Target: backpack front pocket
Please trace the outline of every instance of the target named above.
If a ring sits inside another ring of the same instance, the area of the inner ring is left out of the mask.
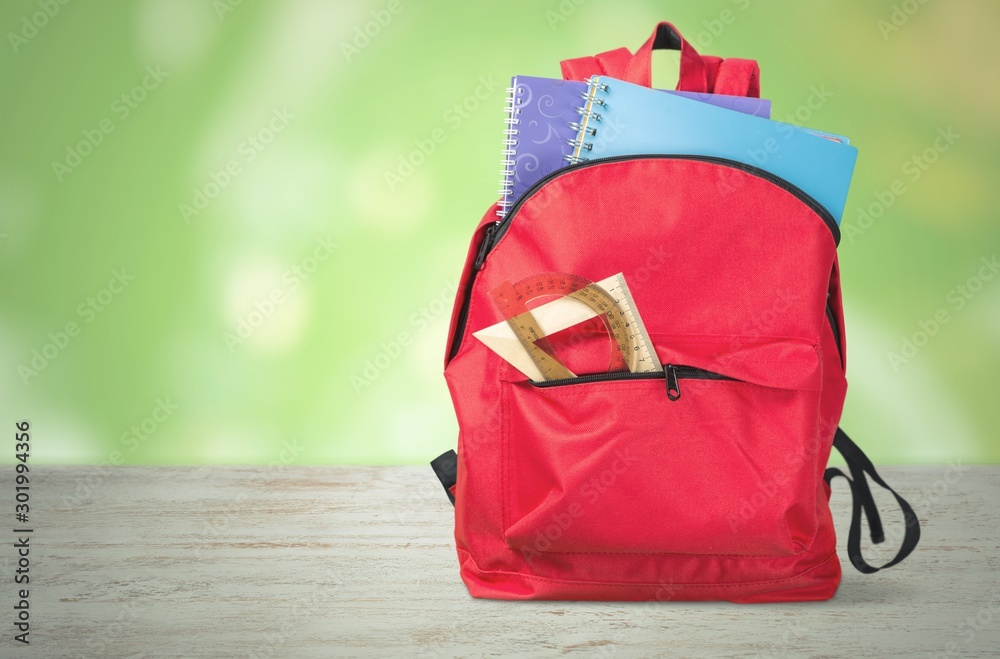
[[[815,345],[791,340],[724,340],[716,337],[653,338],[664,371],[644,374],[613,374],[556,382],[503,381],[501,390],[502,436],[502,477],[505,539],[510,547],[527,552],[614,553],[669,553],[706,555],[785,556],[806,550],[816,532],[817,467],[820,367]]]

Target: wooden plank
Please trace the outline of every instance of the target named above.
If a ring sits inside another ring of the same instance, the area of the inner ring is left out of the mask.
[[[428,467],[110,467],[32,467],[31,554],[31,648],[25,656],[412,656],[582,655],[599,657],[666,656],[865,656],[882,655],[967,656],[994,654],[1000,645],[1000,511],[1000,467],[885,467],[883,475],[915,505],[924,527],[922,545],[902,566],[871,576],[860,575],[844,560],[844,580],[836,597],[829,602],[788,605],[736,605],[725,603],[651,603],[500,602],[471,599],[459,579],[452,539],[452,509]],[[13,534],[0,552],[8,613],[15,593]],[[838,485],[832,500],[840,537],[845,537],[849,512],[846,485]],[[14,499],[12,467],[0,476],[0,491]],[[12,630],[0,645],[3,656],[13,656]],[[892,547],[871,550],[872,561],[890,556]],[[901,516],[886,519],[889,535],[901,527]]]

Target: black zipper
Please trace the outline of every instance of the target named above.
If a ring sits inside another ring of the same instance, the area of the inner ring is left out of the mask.
[[[838,354],[843,369],[844,366],[840,334],[837,322],[832,308],[828,302],[826,309],[826,313],[835,341]]]
[[[468,308],[470,303],[472,290],[476,275],[481,268],[488,252],[491,247],[492,237],[499,223],[494,223],[486,226],[483,238],[472,266],[472,272],[464,292],[456,324],[456,328],[448,356],[449,362],[457,354],[467,322]]]
[[[600,158],[579,163],[554,171],[536,182],[520,197],[503,219],[496,223],[497,230],[493,235],[492,244],[487,252],[497,244],[509,227],[515,214],[540,188],[555,178],[573,171],[601,164],[631,160],[659,159],[699,161],[717,164],[740,170],[768,181],[792,194],[811,208],[825,223],[833,235],[835,242],[838,247],[841,237],[839,226],[830,212],[810,195],[794,184],[763,169],[737,161],[720,157],[682,154],[645,154],[643,155],[625,155]]]
[[[668,399],[674,402],[680,398],[679,379],[689,379],[739,381],[735,378],[698,368],[689,366],[666,364],[661,371],[641,372],[636,373],[628,372],[615,372],[581,375],[577,377],[536,382],[528,381],[533,387],[544,388],[562,386],[570,386],[598,382],[665,379]]]
[[[474,282],[488,255],[507,231],[515,215],[528,200],[546,184],[559,176],[581,169],[605,163],[645,159],[665,159],[699,161],[718,164],[740,170],[768,181],[794,195],[813,210],[824,222],[832,233],[836,245],[839,245],[841,237],[839,226],[830,212],[806,192],[786,180],[760,168],[730,159],[708,156],[677,154],[649,154],[643,155],[614,156],[596,159],[575,164],[556,170],[538,180],[519,198],[502,220],[488,225],[472,266],[472,272],[467,285],[456,325],[456,330],[449,353],[449,360],[455,357],[460,347],[467,320],[468,307]]]
[[[487,226],[484,233],[484,237],[477,252],[477,256],[473,264],[473,272],[477,272],[481,269],[487,255],[492,248],[493,237],[498,227],[499,222],[495,222]]]

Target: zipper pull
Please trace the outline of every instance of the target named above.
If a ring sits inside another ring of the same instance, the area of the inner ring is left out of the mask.
[[[666,383],[667,396],[670,401],[677,401],[681,396],[677,374],[677,367],[669,364],[664,367]]]
[[[495,223],[487,226],[484,237],[479,247],[476,258],[473,264],[473,270],[478,271],[481,269],[489,252],[495,231],[499,223]]]

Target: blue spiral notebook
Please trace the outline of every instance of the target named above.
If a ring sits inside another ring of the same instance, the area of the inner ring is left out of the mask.
[[[567,165],[581,117],[577,111],[583,103],[588,90],[587,82],[527,76],[515,76],[512,81],[506,110],[508,114],[504,143],[504,155],[498,215],[502,217],[522,194],[541,178]],[[771,102],[767,99],[667,90],[655,90],[659,93],[681,96],[687,99],[765,118],[770,116]]]
[[[580,118],[571,157],[572,162],[615,156],[650,154],[693,154],[727,158],[760,168],[784,179],[806,192],[829,211],[840,224],[857,156],[857,149],[847,143],[846,138],[716,107],[674,95],[657,93],[647,88],[604,76],[594,76],[590,81],[586,97],[578,109]]]

